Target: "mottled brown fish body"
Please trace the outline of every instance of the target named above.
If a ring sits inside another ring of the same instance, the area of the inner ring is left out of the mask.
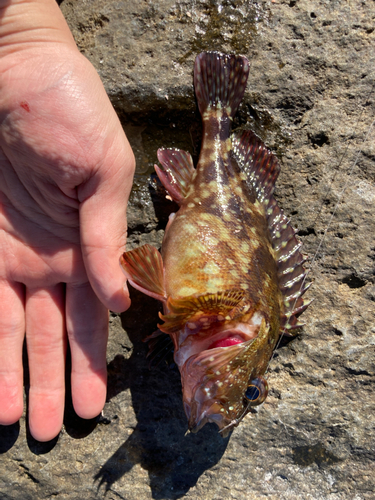
[[[204,132],[202,148],[197,168],[186,198],[168,228],[162,246],[162,254],[165,267],[165,279],[167,295],[178,299],[196,294],[215,293],[225,290],[244,289],[246,300],[254,309],[259,310],[274,325],[275,339],[279,332],[279,324],[282,295],[278,285],[277,268],[264,207],[258,202],[253,188],[247,184],[233,155],[228,116],[221,110],[210,110],[203,119]]]
[[[295,232],[277,205],[273,192],[279,169],[278,161],[251,131],[231,136],[231,123],[245,90],[249,69],[248,60],[243,57],[210,52],[200,54],[196,59],[194,74],[195,91],[203,122],[203,139],[199,162],[195,170],[190,154],[176,149],[160,149],[157,154],[162,167],[154,167],[169,196],[181,206],[177,213],[171,215],[162,244],[162,255],[148,244],[123,254],[121,263],[127,277],[134,287],[163,302],[164,314],[159,315],[163,321],[150,343],[155,354],[165,353],[165,340],[160,336],[162,331],[173,339],[174,357],[181,374],[184,406],[191,430],[197,430],[208,421],[216,423],[225,436],[253,406],[262,403],[268,394],[267,383],[263,377],[282,328],[290,330],[299,326],[297,317],[309,304],[302,297],[305,290],[303,262]]]

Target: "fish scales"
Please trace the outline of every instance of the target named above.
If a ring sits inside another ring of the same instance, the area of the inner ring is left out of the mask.
[[[181,206],[176,214],[171,214],[165,233],[161,253],[149,245],[124,253],[120,261],[129,282],[136,288],[163,302],[162,324],[152,337],[151,348],[158,351],[158,335],[169,334],[173,341],[175,359],[181,374],[184,406],[191,430],[197,430],[209,421],[216,423],[225,436],[252,407],[264,401],[268,391],[265,373],[282,328],[289,330],[300,326],[297,317],[309,304],[302,296],[306,289],[302,255],[294,231],[274,199],[273,190],[279,171],[278,161],[252,132],[231,135],[231,122],[245,91],[249,67],[246,57],[207,52],[199,55],[195,62],[194,81],[197,99],[203,122],[202,148],[196,170],[189,153],[175,149],[160,149],[157,154],[162,167],[154,167],[169,195]],[[160,349],[165,355],[166,343],[161,336]]]
[[[274,259],[264,207],[256,199],[255,192],[240,176],[241,172],[236,161],[231,155],[231,142],[226,140],[223,148],[220,136],[220,117],[212,110],[204,123],[204,138],[196,175],[192,182],[189,193],[168,230],[162,246],[163,260],[168,261],[165,280],[167,294],[176,297],[240,288],[246,290],[250,303],[258,304],[265,295],[265,287],[274,287],[276,296],[275,314],[279,316],[279,303],[276,264]],[[268,314],[266,304],[263,311]],[[225,130],[228,138],[230,130]]]

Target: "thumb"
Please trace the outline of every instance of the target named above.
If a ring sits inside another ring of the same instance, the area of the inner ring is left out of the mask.
[[[123,133],[123,145],[120,149],[120,153],[108,160],[97,168],[93,176],[85,185],[79,188],[80,208],[80,232],[82,252],[87,274],[92,287],[99,299],[107,308],[117,312],[125,311],[131,305],[125,277],[121,271],[119,263],[120,256],[125,250],[127,225],[126,220],[126,208],[132,184],[135,165],[134,155],[126,138]]]

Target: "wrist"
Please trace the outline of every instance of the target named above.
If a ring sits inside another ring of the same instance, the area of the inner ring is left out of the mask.
[[[24,50],[35,49],[48,43],[62,43],[75,47],[75,43],[68,26],[55,0],[0,0],[0,58],[9,54],[13,54]]]

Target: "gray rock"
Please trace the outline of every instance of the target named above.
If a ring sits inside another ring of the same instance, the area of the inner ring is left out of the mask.
[[[36,443],[26,431],[24,418],[20,424],[0,428],[0,499],[149,499],[296,499],[361,500],[374,498],[374,401],[371,385],[374,379],[374,232],[375,171],[374,90],[374,2],[355,0],[348,2],[309,0],[258,2],[247,0],[225,1],[161,1],[66,0],[60,5],[82,52],[93,62],[123,123],[136,153],[138,169],[129,211],[129,248],[147,242],[159,246],[171,204],[160,196],[156,185],[148,180],[160,146],[176,146],[189,150],[196,160],[199,151],[201,127],[193,92],[192,75],[194,57],[204,48],[245,54],[251,61],[251,71],[246,94],[234,126],[253,128],[279,157],[283,166],[275,196],[300,232],[313,284],[308,296],[316,299],[302,317],[306,323],[299,336],[277,348],[269,370],[270,394],[264,405],[242,422],[229,439],[221,439],[214,425],[205,427],[197,434],[188,434],[182,406],[179,376],[177,368],[162,366],[150,371],[145,356],[148,349],[141,340],[155,329],[159,304],[133,290],[132,310],[121,316],[111,315],[108,401],[101,417],[87,422],[75,416],[68,396],[64,430],[53,443]]]

